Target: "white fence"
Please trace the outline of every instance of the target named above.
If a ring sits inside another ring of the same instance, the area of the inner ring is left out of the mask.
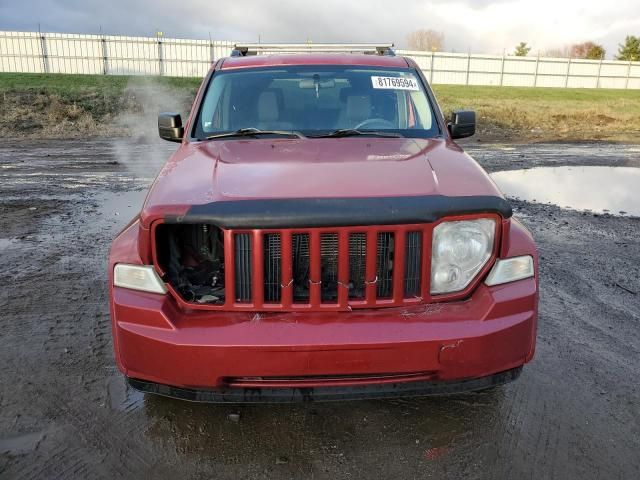
[[[0,72],[98,74],[129,75],[156,75],[186,77],[201,77],[205,75],[214,59],[229,55],[235,42],[225,41],[218,41],[98,35],[61,34],[30,32],[0,32]]]
[[[631,62],[561,58],[500,56],[469,54],[412,52],[408,51],[397,51],[397,53],[413,57],[432,83],[449,84],[545,87],[578,88],[595,88],[640,89],[640,62]]]
[[[212,61],[230,54],[235,42],[220,41],[98,35],[59,34],[32,32],[0,32],[0,72],[68,73],[130,75],[157,75],[187,77],[202,77],[207,71]],[[436,52],[422,52],[398,50],[397,53],[414,58],[429,80],[435,84],[495,85],[513,86],[640,89],[640,62],[606,61],[558,58],[501,56]]]

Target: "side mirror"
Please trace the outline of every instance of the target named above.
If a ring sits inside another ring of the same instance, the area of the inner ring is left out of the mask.
[[[180,115],[176,113],[171,113],[163,112],[158,115],[158,129],[160,138],[170,141],[177,142],[181,142],[184,135],[184,129]]]
[[[466,110],[457,110],[452,113],[451,121],[448,124],[448,128],[453,139],[456,139],[469,137],[475,134],[476,124],[476,115],[474,111]]]

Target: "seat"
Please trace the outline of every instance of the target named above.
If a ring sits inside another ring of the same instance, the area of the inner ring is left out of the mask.
[[[339,123],[339,128],[354,128],[360,123],[370,118],[371,118],[371,98],[367,95],[348,95],[346,98],[346,102],[345,107],[341,113]]]
[[[258,96],[257,113],[258,120],[257,124],[257,128],[263,130],[292,130],[292,122],[280,121],[280,108],[276,92],[272,91],[264,91]]]

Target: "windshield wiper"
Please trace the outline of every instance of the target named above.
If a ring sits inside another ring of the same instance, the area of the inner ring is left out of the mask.
[[[348,128],[346,129],[339,129],[327,134],[317,135],[312,136],[312,138],[336,138],[354,136],[372,136],[383,137],[398,138],[403,136],[395,132],[390,132],[371,130],[361,130]]]
[[[242,128],[235,131],[211,135],[206,137],[207,140],[212,139],[239,137],[255,137],[263,135],[273,135],[286,136],[300,138],[305,138],[304,135],[299,132],[295,131],[273,130],[262,130],[255,128]]]

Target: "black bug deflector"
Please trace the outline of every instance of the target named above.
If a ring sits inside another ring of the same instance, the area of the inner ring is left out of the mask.
[[[304,198],[224,201],[192,206],[185,215],[165,218],[165,223],[210,223],[224,229],[283,228],[302,228],[432,223],[447,216],[466,214],[497,213],[504,218],[512,217],[511,205],[504,198],[497,196],[467,196],[451,197],[440,195],[435,196],[344,198],[328,198],[308,199]]]

